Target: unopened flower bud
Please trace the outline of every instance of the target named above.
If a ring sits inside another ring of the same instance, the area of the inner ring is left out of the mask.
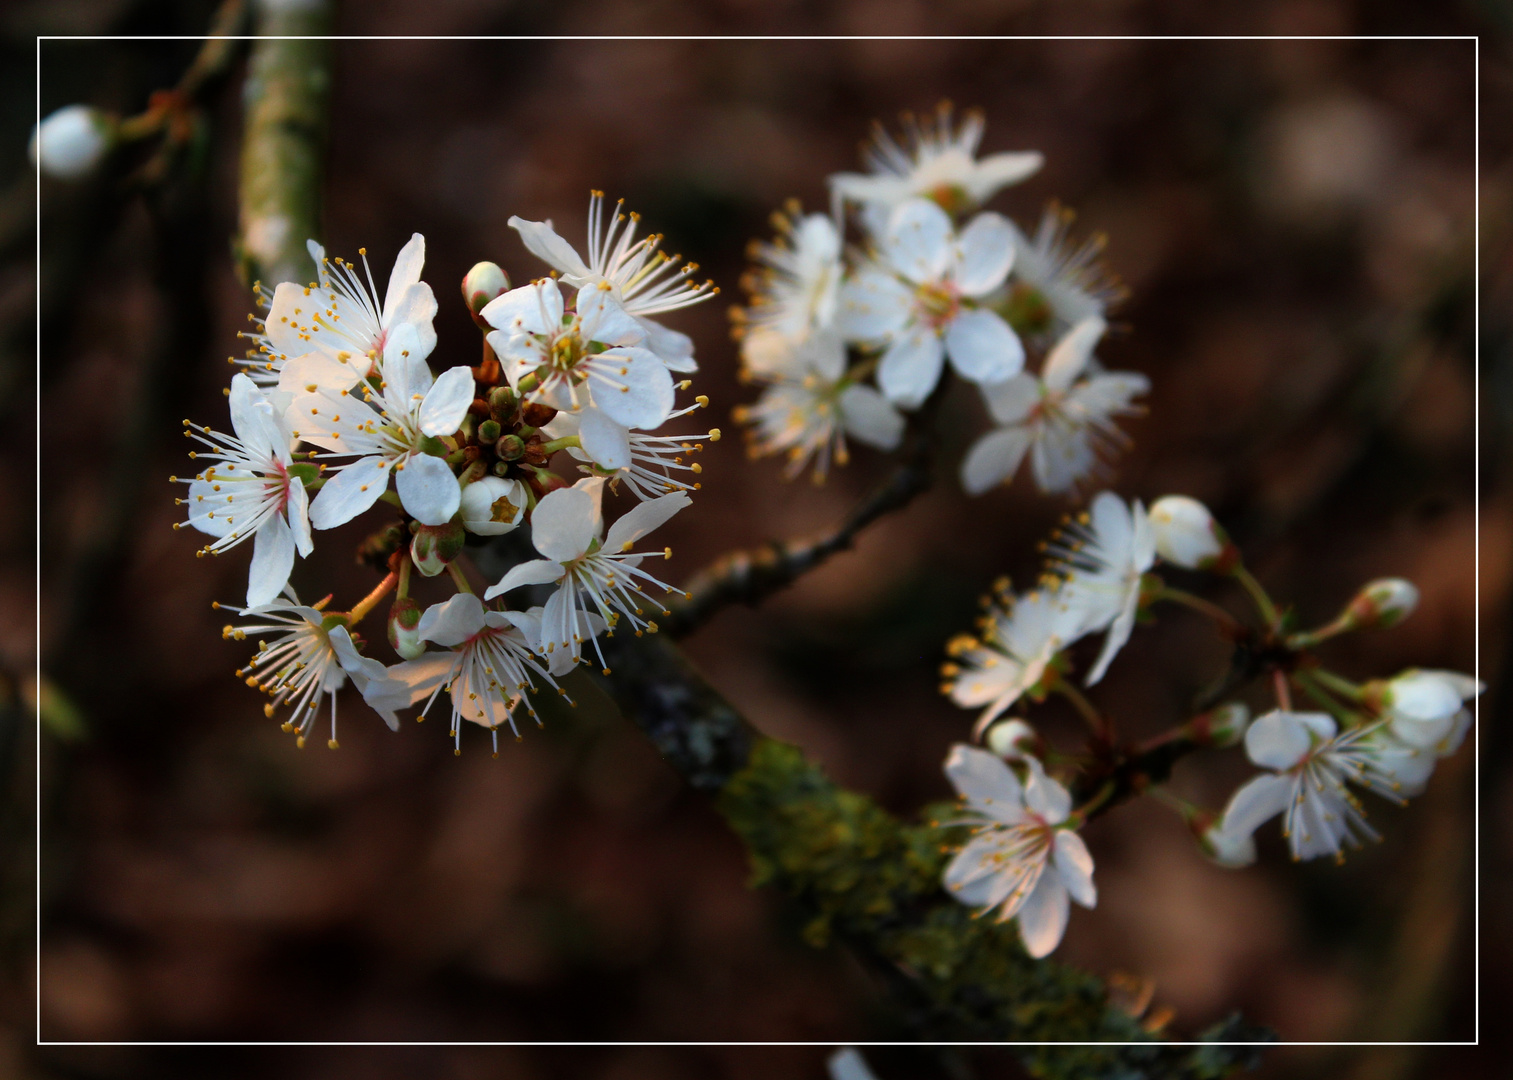
[[[1024,760],[1029,757],[1038,756],[1039,736],[1027,722],[1016,717],[996,722],[987,732],[984,741],[990,751],[1007,760]]]
[[[1348,604],[1338,620],[1344,630],[1371,627],[1389,628],[1407,617],[1416,609],[1419,594],[1417,588],[1409,581],[1399,578],[1382,578],[1367,583]]]
[[[429,577],[438,575],[462,550],[465,539],[465,531],[461,523],[449,522],[435,526],[420,524],[415,528],[411,544],[411,557],[417,569],[424,575]]]
[[[1148,517],[1158,555],[1165,561],[1186,569],[1203,569],[1225,574],[1239,564],[1239,552],[1205,506],[1200,502],[1187,496],[1171,495],[1159,499],[1150,509]]]
[[[476,430],[476,435],[479,442],[486,445],[496,442],[502,433],[501,425],[496,421],[489,419],[479,424]]]
[[[502,425],[509,424],[514,417],[517,405],[517,398],[513,389],[508,386],[498,386],[489,391],[488,402],[490,418]]]
[[[516,461],[523,456],[525,449],[525,443],[518,435],[510,434],[498,438],[496,445],[496,453],[500,460],[506,462]]]
[[[508,276],[496,263],[483,261],[474,265],[462,280],[462,294],[476,324],[485,331],[494,329],[481,318],[479,313],[489,302],[508,291],[510,287]]]
[[[489,476],[471,483],[462,492],[460,508],[463,526],[466,531],[481,535],[501,535],[515,529],[523,520],[528,498],[526,486],[518,480],[507,480]]]
[[[89,106],[76,104],[58,109],[40,122],[34,129],[28,149],[30,159],[47,175],[61,180],[78,180],[94,170],[114,139],[114,124],[105,114]]]
[[[1229,702],[1198,716],[1188,723],[1187,729],[1193,741],[1200,745],[1218,748],[1227,748],[1237,745],[1243,740],[1250,721],[1249,707],[1240,702]]]
[[[410,596],[395,599],[388,616],[388,638],[395,651],[406,660],[415,659],[427,650],[425,644],[418,634],[418,627],[422,613],[420,605]]]

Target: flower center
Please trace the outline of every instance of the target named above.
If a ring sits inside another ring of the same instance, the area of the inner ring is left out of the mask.
[[[930,282],[917,287],[915,298],[917,309],[922,319],[934,329],[939,330],[951,321],[959,311],[961,304],[959,296],[951,284],[943,282]]]

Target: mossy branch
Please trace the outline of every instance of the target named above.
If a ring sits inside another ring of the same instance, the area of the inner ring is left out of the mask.
[[[265,0],[257,4],[255,33],[266,36],[254,44],[246,80],[244,136],[241,159],[239,237],[235,246],[239,268],[245,282],[309,281],[313,273],[304,242],[318,234],[328,93],[330,86],[330,42],[308,37],[329,33],[333,6],[326,0],[276,3]]]

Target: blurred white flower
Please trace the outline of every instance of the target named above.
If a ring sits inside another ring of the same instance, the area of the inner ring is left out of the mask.
[[[860,268],[842,287],[835,326],[846,339],[884,347],[877,375],[878,385],[891,401],[905,408],[916,408],[936,387],[947,359],[962,378],[982,384],[998,383],[1015,376],[1024,364],[1024,349],[1017,335],[998,314],[974,303],[1001,286],[1015,257],[1009,221],[996,213],[979,213],[958,235],[949,217],[935,202],[912,198],[893,209],[874,260]]]
[[[960,744],[953,747],[945,763],[945,773],[964,801],[969,816],[948,822],[975,826],[974,836],[953,858],[945,872],[944,885],[960,903],[997,912],[1001,922],[1015,917],[1027,953],[1038,959],[1049,955],[1061,942],[1068,920],[1070,898],[1090,909],[1097,905],[1092,859],[1079,835],[1068,825],[1072,799],[1066,788],[1046,775],[1038,760],[1026,758],[1027,778],[1023,784],[1006,762],[986,751]]]
[[[1457,748],[1470,722],[1470,712],[1462,704],[1484,692],[1485,685],[1473,677],[1452,671],[1411,669],[1390,680],[1381,689],[1382,718],[1386,720],[1392,735],[1408,746],[1432,751],[1454,739],[1448,753]]]
[[[1023,332],[1035,333],[1037,340],[1055,341],[1083,320],[1094,317],[1103,318],[1124,293],[1100,261],[1104,241],[1098,237],[1074,246],[1067,236],[1072,214],[1055,207],[1046,210],[1032,238],[1011,223],[1015,254],[1006,304],[1012,313],[1010,321]]]
[[[63,180],[78,180],[93,171],[109,148],[114,136],[114,126],[105,114],[89,106],[74,104],[58,109],[44,118],[33,130],[28,148],[29,159],[46,175]]]
[[[1139,413],[1131,399],[1149,390],[1149,380],[1142,374],[1122,372],[1098,373],[1082,378],[1105,325],[1101,318],[1093,317],[1078,324],[1059,341],[1047,359],[1040,377],[1025,373],[982,387],[983,396],[998,427],[976,441],[962,462],[961,478],[964,489],[975,496],[1013,477],[1028,452],[1037,486],[1047,494],[1068,492],[1097,471],[1100,459],[1127,440],[1112,421],[1114,417]]]
[[[830,327],[835,317],[838,291],[843,271],[841,260],[841,238],[831,218],[821,214],[798,217],[796,209],[792,216],[776,215],[781,234],[776,243],[753,243],[751,257],[761,265],[744,280],[752,295],[749,307],[743,313],[746,325],[745,338],[773,333],[791,342],[803,341],[810,333]]]
[[[185,433],[211,449],[190,455],[215,462],[191,479],[178,481],[189,484],[187,499],[176,500],[189,506],[188,525],[217,538],[200,552],[217,554],[255,536],[246,604],[253,608],[273,601],[285,587],[294,564],[296,551],[303,558],[313,551],[307,496],[300,470],[308,470],[313,479],[314,467],[295,465],[291,451],[293,439],[283,418],[245,373],[233,376],[228,402],[235,437],[185,423]]]
[[[1156,501],[1150,509],[1149,518],[1157,553],[1165,561],[1185,569],[1221,569],[1224,563],[1237,554],[1226,533],[1202,503],[1187,496],[1167,495]]]

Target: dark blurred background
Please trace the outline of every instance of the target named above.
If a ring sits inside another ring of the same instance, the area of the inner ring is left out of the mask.
[[[1339,643],[1327,655],[1354,678],[1475,663],[1480,599],[1482,814],[1469,742],[1406,811],[1371,802],[1385,841],[1336,865],[1290,863],[1272,825],[1258,867],[1224,872],[1201,860],[1176,815],[1152,803],[1127,807],[1088,828],[1102,903],[1074,915],[1058,960],[1149,978],[1189,1034],[1237,1009],[1294,1041],[1472,1038],[1480,881],[1483,1022],[1509,991],[1510,747],[1503,716],[1513,514],[1508,439],[1513,412],[1507,6],[1303,1],[1214,16],[1200,3],[1130,0],[1087,5],[863,0],[833,6],[668,0],[637,12],[609,0],[530,6],[455,0],[388,2],[346,5],[341,33],[1479,33],[1482,41],[1480,515],[1477,519],[1475,49],[1469,41],[338,42],[323,239],[334,254],[366,246],[380,276],[412,230],[427,236],[426,276],[440,298],[438,366],[472,362],[478,346],[456,286],[474,260],[497,259],[518,282],[541,272],[505,221],[549,218],[578,243],[590,186],[618,195],[725,288],[721,298],[669,320],[696,337],[710,419],[732,436],[709,448],[697,505],[668,526],[675,581],[725,550],[830,524],[888,467],[867,450],[823,487],[782,483],[776,461],[746,462],[728,410],[754,393],[737,382],[727,319],[748,242],[785,197],[823,208],[826,173],[851,168],[870,121],[949,99],[987,112],[985,151],[1041,149],[1047,167],[991,204],[1030,227],[1051,199],[1077,210],[1076,234],[1107,233],[1107,260],[1129,289],[1102,361],[1150,375],[1155,390],[1111,481],[1127,497],[1189,492],[1216,509],[1272,592],[1322,621],[1368,577],[1400,573],[1422,588],[1422,607],[1404,627]],[[165,478],[184,469],[181,415],[225,428],[222,389],[250,301],[232,272],[241,67],[210,100],[204,161],[140,192],[117,174],[42,189],[42,266],[33,276],[33,185],[22,150],[32,118],[32,35],[202,33],[215,6],[202,0],[80,0],[7,5],[0,99],[0,498],[0,663],[5,677],[3,946],[12,974],[0,997],[0,1074],[108,1078],[203,1075],[205,1056],[106,1049],[33,1049],[33,736],[23,702],[39,647],[43,658],[41,1030],[48,1040],[857,1040],[905,1037],[877,986],[843,951],[810,949],[780,898],[747,889],[743,848],[629,723],[602,709],[557,715],[492,761],[476,730],[455,759],[441,721],[391,734],[352,697],[343,700],[342,750],[298,752],[231,672],[247,659],[209,603],[241,597],[249,553],[195,561]],[[949,792],[938,765],[972,720],[937,694],[935,666],[995,575],[1032,576],[1035,544],[1068,508],[1026,482],[968,501],[950,474],[984,418],[971,392],[946,401],[942,483],[762,610],[728,610],[686,644],[711,679],[765,732],[799,744],[838,779],[905,815]],[[264,1051],[214,1066],[215,1076],[820,1077],[822,1047],[697,1049]],[[1177,612],[1138,632],[1095,695],[1136,736],[1160,730],[1225,659],[1203,622]],[[80,100],[130,114],[187,66],[195,42],[52,41],[41,43],[41,110]],[[1262,1077],[1503,1077],[1491,1055],[1452,1050],[1290,1050],[1267,1055]],[[1021,1075],[1007,1052],[875,1051],[881,1078]],[[325,534],[294,584],[356,600],[373,580],[351,557],[361,526]],[[1186,761],[1174,788],[1216,807],[1251,770],[1236,752]],[[34,546],[33,318],[41,301],[42,552]],[[1075,724],[1049,707],[1046,732],[1069,745]],[[41,554],[42,635],[34,640],[34,561]]]

